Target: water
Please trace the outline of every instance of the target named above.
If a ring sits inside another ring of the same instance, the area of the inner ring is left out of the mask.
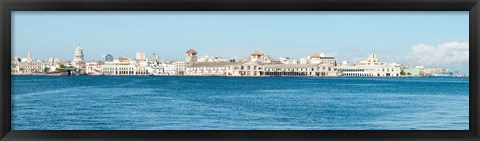
[[[13,76],[12,117],[12,130],[204,130],[208,129],[219,130],[468,130],[468,78],[338,78],[280,77],[259,78],[245,77],[169,77],[135,76],[123,77],[93,76],[54,77],[44,76]]]

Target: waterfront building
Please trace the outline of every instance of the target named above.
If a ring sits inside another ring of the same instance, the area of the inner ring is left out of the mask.
[[[197,63],[187,67],[186,70],[186,75],[203,76],[262,76],[263,74],[263,68],[259,63],[255,62],[221,62],[217,63],[207,62],[205,63]]]
[[[371,54],[370,54],[368,59],[366,60],[361,61],[352,66],[337,66],[338,70],[342,76],[367,77],[396,77],[400,76],[401,69],[399,64],[393,63],[388,63],[380,62],[376,56],[377,55],[373,53]]]
[[[233,74],[233,70],[232,68],[237,64],[243,63],[241,62],[220,62],[216,63],[210,62],[204,62],[202,63],[196,63],[189,66],[185,68],[185,75],[196,76],[232,76]]]
[[[78,68],[82,68],[84,64],[84,58],[83,49],[80,48],[80,44],[79,43],[75,49],[73,62],[72,60],[71,64],[72,66]]]
[[[124,58],[120,57],[122,58],[115,59],[111,62],[105,62],[105,63],[102,67],[102,74],[107,75],[148,75],[147,68],[148,67],[145,62],[129,59],[131,58]]]
[[[191,49],[189,49],[186,53],[186,62],[189,63],[193,63],[197,62],[197,55],[196,57],[197,52],[195,50]]]
[[[156,61],[152,61],[148,64],[147,71],[149,75],[164,75],[163,72],[164,74],[163,66],[159,63],[161,62]]]
[[[424,71],[424,75],[427,76],[432,76],[432,74],[435,75],[445,75],[449,73],[449,70],[445,68],[425,68]]]
[[[263,76],[264,74],[264,68],[262,65],[264,64],[254,61],[250,61],[248,62],[241,62],[238,64],[234,64],[232,67],[232,75],[235,76]]]
[[[452,72],[432,72],[430,75],[430,76],[435,77],[453,77],[454,76]]]
[[[32,74],[43,73],[45,68],[44,64],[45,63],[40,60],[36,60],[32,58],[30,52],[27,53],[27,58],[23,59],[22,59],[15,57],[11,60],[11,74]]]
[[[409,65],[402,68],[402,70],[401,75],[410,76],[418,77],[423,76],[425,76],[424,71],[425,67],[421,66],[417,66],[413,67]]]
[[[101,63],[102,62],[96,61],[90,61],[85,64],[86,68],[85,66],[85,73],[88,75],[102,75],[102,71],[103,69]]]
[[[265,71],[264,75],[269,76],[329,76],[333,77],[338,75],[336,68],[332,65],[328,63],[321,63],[317,64],[275,64],[265,65],[261,66],[264,67]]]
[[[107,55],[102,55],[102,61],[107,62],[112,62],[114,58],[113,57],[111,54],[105,54]]]
[[[292,64],[273,63],[269,57],[261,57],[266,56],[258,51],[254,51],[251,55],[249,60],[245,62],[230,62],[214,63],[210,62],[204,63],[197,63],[190,66],[186,68],[186,75],[202,75],[225,76],[338,76],[335,66],[327,62],[312,64]],[[289,59],[283,58],[284,61]]]
[[[185,68],[189,65],[185,62],[180,61],[176,61],[171,64],[175,65],[175,75],[184,75],[185,73]]]
[[[251,54],[250,59],[239,62],[232,61],[226,62],[210,62],[196,63],[191,65],[186,68],[185,75],[197,75],[218,76],[265,76],[264,70],[265,71],[263,65],[272,64],[271,58],[263,54],[258,51],[255,51]]]
[[[163,68],[163,75],[175,75],[176,73],[176,65],[168,63],[161,63],[161,64]]]
[[[136,60],[138,60],[145,61],[146,59],[146,54],[142,52],[136,52]]]
[[[324,53],[318,54],[315,53],[310,56],[304,57],[306,58],[301,58],[300,64],[314,64],[327,63],[332,65],[337,66],[337,59],[336,61],[335,57],[327,57]]]

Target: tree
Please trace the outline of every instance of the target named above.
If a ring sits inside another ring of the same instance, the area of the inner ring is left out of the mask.
[[[405,75],[405,72],[402,70],[401,69],[400,75]]]

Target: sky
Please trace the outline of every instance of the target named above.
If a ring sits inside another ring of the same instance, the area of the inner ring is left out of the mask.
[[[250,53],[256,50],[274,58],[289,57],[298,60],[316,53],[324,53],[328,56],[336,57],[340,62],[346,60],[352,63],[366,59],[370,53],[376,53],[381,62],[394,62],[402,64],[421,65],[428,67],[442,67],[468,75],[469,46],[468,11],[437,11],[421,12],[417,11],[401,12],[367,12],[291,11],[285,12],[275,11],[266,12],[256,11],[239,11],[223,12],[204,11],[186,12],[175,11],[117,12],[109,11],[105,12],[95,11],[16,11],[12,13],[13,39],[13,49],[12,56],[26,57],[27,52],[31,52],[33,58],[46,60],[50,57],[56,57],[65,60],[73,60],[74,50],[79,43],[84,52],[85,60],[100,60],[102,55],[111,54],[115,57],[127,55],[134,58],[136,52],[145,52],[150,59],[153,53],[159,54],[160,58],[168,60],[185,60],[185,52],[191,48],[196,50],[199,56],[219,56],[229,59],[238,59],[248,57]]]

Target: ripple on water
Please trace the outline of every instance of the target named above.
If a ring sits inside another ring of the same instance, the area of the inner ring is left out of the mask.
[[[12,80],[12,129],[17,130],[202,130],[206,129],[219,130],[468,130],[468,79],[456,78],[312,78],[290,77],[247,78],[211,77],[57,77],[33,76],[14,76]]]

